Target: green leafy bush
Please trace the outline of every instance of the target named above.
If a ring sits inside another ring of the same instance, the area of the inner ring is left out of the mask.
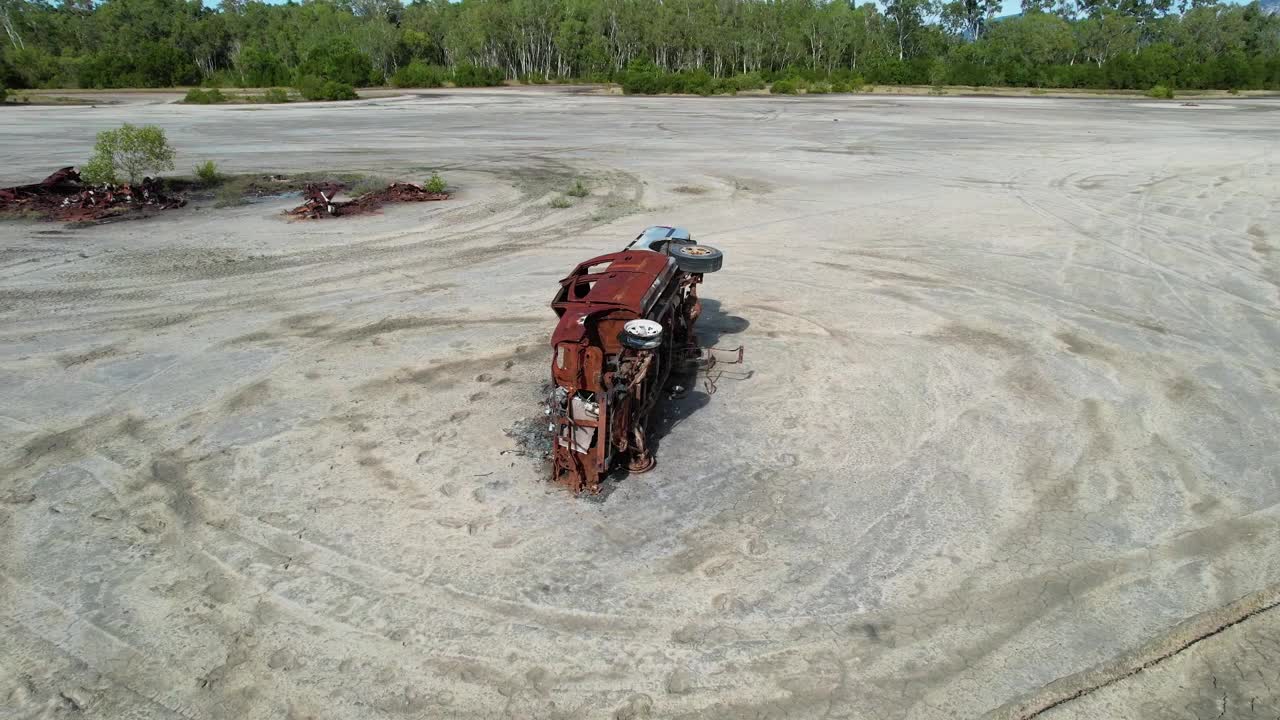
[[[465,62],[455,67],[453,81],[457,87],[477,87],[500,86],[505,78],[505,74],[501,69],[492,67],[479,67]]]
[[[726,82],[731,82],[733,87],[739,91],[764,89],[766,85],[764,80],[759,73],[739,74],[732,78],[728,78]]]
[[[800,89],[798,82],[792,79],[776,80],[770,87],[770,94],[778,94],[793,95],[798,93]]]
[[[633,60],[627,67],[619,81],[625,94],[644,94],[648,95],[657,94],[665,91],[666,85],[665,79],[659,69],[651,62],[639,60]]]
[[[854,92],[850,85],[842,81],[836,81],[831,84],[831,92],[836,93],[847,93]]]
[[[425,185],[425,189],[429,192],[436,193],[441,193],[445,192],[447,186],[444,180],[437,172],[433,172],[429,180]]]
[[[832,92],[832,84],[825,82],[815,82],[810,84],[807,90],[807,94],[827,94]]]
[[[126,123],[119,128],[98,133],[93,156],[82,168],[82,176],[90,183],[117,183],[124,179],[133,184],[147,176],[173,169],[175,152],[169,144],[163,130],[155,126],[136,126]]]
[[[308,101],[340,101],[357,99],[358,97],[352,85],[332,80],[325,81],[316,76],[304,76],[299,80],[297,88],[300,95]]]
[[[704,70],[699,69],[688,71],[684,71],[668,74],[663,78],[666,92],[684,94],[693,94],[705,96],[713,94],[717,86],[717,82]]]
[[[367,86],[373,84],[381,84],[382,78],[381,73],[375,70],[369,56],[359,50],[351,40],[340,36],[318,44],[308,50],[300,67],[300,75],[311,76],[349,86]]]
[[[199,164],[194,167],[194,173],[201,182],[206,185],[213,185],[219,180],[220,176],[216,163],[211,159]]]
[[[392,77],[392,84],[397,87],[404,88],[429,88],[442,87],[448,79],[448,72],[444,67],[429,65],[418,60],[414,60],[408,65],[400,68]]]
[[[2,86],[0,86],[0,104],[6,101],[8,94],[8,90]]]
[[[1157,84],[1150,89],[1147,93],[1148,97],[1163,99],[1174,99],[1175,96],[1172,88],[1162,84]]]
[[[283,88],[269,88],[260,99],[262,103],[276,104],[289,102],[288,91]]]
[[[228,101],[228,97],[216,88],[205,90],[198,88],[192,88],[187,92],[183,102],[189,104],[214,104],[223,103]]]
[[[353,87],[348,84],[335,81],[326,81],[323,88],[324,99],[337,101],[342,100],[352,100],[359,98]]]

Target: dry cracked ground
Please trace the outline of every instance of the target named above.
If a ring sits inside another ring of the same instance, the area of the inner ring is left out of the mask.
[[[1173,102],[1023,98],[620,98],[547,89],[428,93],[334,105],[192,108],[140,93],[115,106],[7,109],[0,114],[0,184],[32,181],[87,156],[96,131],[127,121],[164,126],[184,168],[210,158],[229,171],[357,170],[412,180],[438,168],[456,190],[454,199],[333,222],[285,222],[290,197],[228,208],[194,207],[147,220],[88,227],[11,220],[0,224],[0,712],[7,718],[971,718],[1277,718],[1280,709],[1280,547],[1280,100]],[[746,365],[671,408],[655,472],[622,480],[603,502],[578,499],[544,483],[544,468],[504,432],[539,415],[555,282],[579,259],[616,249],[649,223],[681,224],[728,255],[724,270],[707,278],[703,340],[746,349]],[[566,209],[550,205],[577,177],[592,191]]]

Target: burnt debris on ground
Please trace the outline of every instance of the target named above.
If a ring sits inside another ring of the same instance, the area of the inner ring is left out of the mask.
[[[131,214],[182,207],[186,204],[185,196],[165,194],[159,179],[147,177],[140,184],[113,184],[92,185],[85,183],[75,167],[63,167],[38,183],[0,189],[0,213],[30,214],[48,219],[71,222],[95,221]]]
[[[386,203],[436,201],[449,199],[448,193],[433,192],[420,185],[409,183],[392,183],[384,189],[368,192],[348,201],[339,201],[334,198],[346,188],[343,184],[335,182],[309,183],[304,190],[304,204],[287,211],[288,215],[300,218],[315,219],[372,213]]]

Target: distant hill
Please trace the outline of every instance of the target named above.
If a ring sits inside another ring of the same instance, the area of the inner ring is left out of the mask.
[[[1280,14],[1280,0],[1261,0],[1260,4],[1264,11],[1270,14]]]

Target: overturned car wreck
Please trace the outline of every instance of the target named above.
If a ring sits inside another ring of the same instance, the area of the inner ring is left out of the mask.
[[[552,337],[552,390],[547,404],[551,420],[553,479],[576,492],[598,493],[603,480],[613,468],[624,464],[631,473],[645,472],[655,466],[650,427],[654,410],[664,395],[682,391],[667,384],[689,368],[715,361],[712,349],[700,348],[693,331],[702,309],[696,291],[705,274],[721,269],[724,255],[715,248],[697,244],[684,229],[656,225],[642,232],[625,250],[596,257],[579,264],[561,283],[552,306],[560,319]]]

